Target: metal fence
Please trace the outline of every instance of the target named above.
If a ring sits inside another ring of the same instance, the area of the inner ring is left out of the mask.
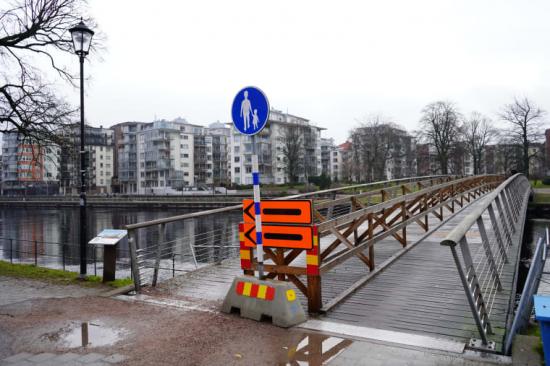
[[[497,295],[503,290],[501,279],[504,266],[509,262],[508,258],[512,247],[516,250],[520,246],[527,203],[530,192],[530,186],[526,177],[520,174],[516,174],[508,179],[479,202],[475,208],[446,237],[440,244],[450,248],[461,281],[480,337],[470,340],[470,347],[491,350],[495,350],[495,342],[489,340],[489,335],[493,333],[491,322],[491,316]],[[476,230],[475,225],[479,234],[479,242],[471,233]],[[466,239],[469,231],[471,239]]]
[[[0,258],[13,264],[29,264],[39,267],[58,269],[70,272],[80,272],[80,247],[78,243],[63,243],[50,241],[0,237]],[[162,256],[162,263],[159,263],[163,278],[173,277],[178,273],[183,273],[197,268],[210,260],[204,252],[207,247],[199,234],[193,245],[189,245],[190,241],[185,238],[165,242],[163,246],[171,248],[170,253]],[[95,275],[102,275],[103,265],[103,247],[88,245],[87,250],[87,273]],[[117,246],[116,273],[117,278],[133,278],[130,260],[130,248]],[[142,267],[146,271],[152,271],[154,263],[149,261]],[[186,250],[178,249],[178,244],[184,241]],[[219,257],[227,256],[227,252],[213,253]],[[151,250],[144,250],[143,253],[147,253]]]
[[[80,247],[78,243],[63,243],[34,239],[8,238],[0,237],[0,246],[1,258],[11,263],[30,264],[37,266],[73,272],[79,272],[80,268]],[[103,267],[103,248],[96,246],[87,246],[87,260],[88,272],[96,275],[102,271]],[[131,276],[129,250],[126,248],[117,248],[117,259],[116,264],[118,273],[118,277],[126,277]]]
[[[530,267],[512,325],[506,336],[504,350],[504,354],[509,355],[511,351],[512,343],[513,339],[517,332],[523,329],[528,323],[532,313],[533,303],[533,297],[538,288],[541,274],[545,264],[547,251],[550,240],[547,229],[545,238],[542,237],[538,239],[534,255],[531,261]]]

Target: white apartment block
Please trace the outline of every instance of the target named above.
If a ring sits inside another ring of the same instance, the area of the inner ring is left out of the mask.
[[[194,133],[197,126],[191,125],[181,119],[169,122],[164,120],[154,122],[137,133],[137,194],[167,194],[174,193],[186,186],[193,186],[195,182],[194,161]]]
[[[209,126],[205,131],[206,158],[205,183],[211,185],[215,185],[219,186],[228,184],[228,166],[229,140],[231,132],[230,128],[220,122],[216,122],[209,125]]]
[[[89,145],[85,148],[90,152],[89,169],[90,174],[90,178],[88,183],[91,190],[96,193],[112,193],[111,186],[114,168],[114,148],[112,144],[113,130],[105,130],[109,140],[108,144],[103,146]]]
[[[60,148],[57,146],[49,146],[44,148],[44,160],[43,164],[44,168],[44,181],[50,184],[55,184],[59,183],[60,167]]]
[[[332,148],[330,152],[330,165],[329,167],[330,177],[333,182],[347,182],[351,180],[351,142],[346,142],[344,143]]]
[[[321,132],[323,128],[312,125],[309,120],[271,109],[266,127],[260,133],[255,136],[256,146],[256,152],[258,156],[261,182],[265,184],[284,184],[290,181],[286,170],[287,166],[285,154],[285,137],[289,128],[297,128],[301,136],[301,148],[300,159],[301,171],[299,175],[299,182],[305,182],[308,176],[316,176],[322,174],[321,143]],[[232,126],[229,147],[229,161],[228,166],[231,182],[235,184],[252,184],[252,172],[251,157],[253,152],[252,137],[241,134]]]

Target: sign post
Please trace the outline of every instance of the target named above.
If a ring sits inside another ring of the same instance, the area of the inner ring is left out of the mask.
[[[263,280],[263,243],[262,228],[261,211],[260,176],[256,143],[256,136],[266,125],[269,115],[269,103],[267,98],[263,92],[258,88],[251,86],[242,89],[238,92],[233,101],[232,108],[232,120],[235,127],[239,132],[245,135],[251,136],[252,142],[252,178],[254,195],[255,217],[256,244],[258,263],[258,268],[259,278]]]

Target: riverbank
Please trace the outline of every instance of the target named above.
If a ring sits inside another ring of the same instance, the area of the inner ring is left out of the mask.
[[[87,287],[93,287],[118,288],[127,286],[134,283],[128,278],[123,278],[108,282],[104,284],[101,276],[89,275],[85,281],[80,280],[78,273],[49,268],[39,267],[28,264],[13,264],[0,260],[0,276],[44,281],[57,285],[77,285]]]
[[[212,195],[207,196],[201,196],[99,196],[88,196],[87,203],[88,207],[103,208],[182,208],[194,210],[200,210],[227,207],[241,204],[244,197],[238,196]],[[28,196],[26,197],[0,197],[0,207],[21,207],[28,208],[32,207],[45,208],[62,208],[64,207],[75,208],[79,206],[79,197],[75,196]]]

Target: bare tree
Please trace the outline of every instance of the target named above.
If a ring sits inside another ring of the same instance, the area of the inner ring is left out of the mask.
[[[472,112],[469,118],[465,120],[462,129],[463,136],[467,152],[472,156],[473,162],[473,171],[474,175],[481,174],[482,172],[482,165],[483,155],[486,147],[498,134],[498,130],[493,128],[491,120],[485,116],[477,112]]]
[[[531,154],[529,148],[533,143],[540,139],[541,135],[540,127],[546,112],[538,107],[531,101],[527,98],[519,99],[515,98],[513,103],[505,105],[500,115],[501,119],[509,123],[510,127],[508,133],[513,142],[521,146],[521,164],[519,168],[528,178],[529,172],[530,161],[537,154]]]
[[[442,174],[449,174],[449,165],[450,155],[454,145],[457,141],[460,135],[459,121],[460,117],[459,113],[453,103],[446,101],[437,101],[426,106],[422,111],[423,114],[420,121],[420,131],[418,131],[419,138],[427,143],[431,144],[435,147],[437,155],[437,159],[439,163]]]
[[[357,180],[370,182],[379,180],[383,180],[387,178],[386,171],[388,167],[388,161],[392,160],[396,162],[406,156],[407,147],[410,151],[411,137],[406,138],[405,133],[399,126],[391,122],[379,115],[375,115],[368,118],[357,127],[350,132],[350,139],[352,143],[353,154],[355,163]],[[394,175],[401,178],[402,172],[396,170]],[[404,168],[406,169],[407,163]]]
[[[302,158],[303,143],[301,129],[299,125],[288,124],[286,127],[283,138],[284,138],[283,153],[285,160],[285,171],[291,184],[297,183],[303,167]]]
[[[75,76],[68,67],[61,62],[63,54],[73,54],[71,37],[67,29],[79,22],[83,9],[83,1],[75,0],[19,0],[8,4],[6,9],[0,9],[0,101],[0,132],[17,132],[22,138],[31,140],[38,144],[60,143],[60,128],[72,120],[75,110],[69,104],[57,96],[52,86],[54,81],[48,79],[48,68],[61,79],[74,85]],[[93,47],[97,50],[98,40],[101,44],[101,35],[94,39]],[[44,63],[44,59],[49,66],[43,71],[36,66]],[[86,18],[88,25],[94,25],[93,19]]]

